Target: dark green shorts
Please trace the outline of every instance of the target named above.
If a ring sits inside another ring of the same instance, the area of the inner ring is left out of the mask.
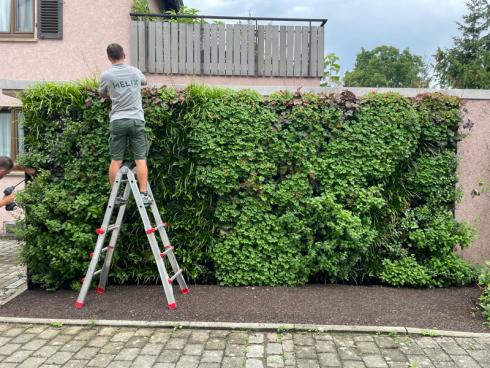
[[[127,144],[129,140],[134,160],[146,160],[148,153],[149,146],[145,130],[145,122],[141,120],[131,119],[119,119],[111,122],[110,125],[109,152],[112,160],[123,160]]]

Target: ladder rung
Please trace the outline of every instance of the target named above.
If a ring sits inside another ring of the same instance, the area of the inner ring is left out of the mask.
[[[102,269],[99,270],[94,272],[93,276],[96,276],[101,273]]]
[[[179,269],[173,276],[168,279],[168,280],[170,284],[175,280],[178,275],[182,274],[183,270],[181,269]]]
[[[111,225],[110,224],[107,230],[108,231],[112,231],[120,227],[118,226],[120,225],[114,224]]]
[[[174,250],[174,247],[170,246],[165,246],[165,250],[166,249],[163,253],[160,253],[160,255],[162,258],[168,253]]]

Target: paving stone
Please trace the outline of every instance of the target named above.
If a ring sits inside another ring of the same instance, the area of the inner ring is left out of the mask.
[[[323,341],[316,341],[315,345],[317,353],[318,352],[334,352],[337,350],[333,341],[325,341],[321,340]]]
[[[423,355],[407,355],[408,360],[411,365],[416,367],[417,368],[434,368],[433,364],[432,363],[429,358]]]
[[[35,351],[34,351],[32,355],[35,356],[44,357],[48,358],[54,354],[58,351],[60,347],[58,346],[48,346],[46,345]]]
[[[106,367],[115,357],[115,355],[111,354],[97,354],[93,359],[89,361],[88,366],[99,367]]]
[[[266,363],[267,367],[283,367],[285,366],[283,357],[280,355],[270,355],[268,356],[267,357],[267,361]]]
[[[211,362],[220,362],[223,356],[223,351],[215,350],[205,350],[202,355],[201,357],[201,361],[202,363]]]
[[[212,363],[204,362],[199,364],[198,368],[221,368],[219,363]]]
[[[297,367],[300,368],[318,368],[320,367],[318,361],[316,360],[310,360],[302,359],[298,359],[297,362]]]
[[[357,352],[352,348],[350,349],[346,347],[340,347],[338,350],[338,352],[342,361],[347,360],[361,360],[361,358]]]
[[[85,368],[87,365],[89,361],[90,360],[76,360],[72,359],[66,363],[63,367],[64,368]]]
[[[9,337],[15,337],[23,333],[25,330],[24,328],[16,327],[12,327],[2,332],[2,336]]]
[[[108,342],[100,349],[99,353],[108,354],[117,354],[122,350],[125,348],[125,347],[123,342]]]
[[[66,335],[75,335],[79,333],[84,328],[81,326],[69,326],[62,329],[61,334]]]
[[[333,340],[336,346],[341,347],[353,348],[355,347],[355,343],[352,337],[348,335],[343,335],[335,334],[337,335],[333,335]]]
[[[48,342],[49,345],[61,346],[64,345],[70,341],[74,340],[73,339],[73,336],[67,335],[62,335],[60,334]]]
[[[160,353],[163,347],[162,344],[148,343],[142,348],[141,353],[141,354],[146,355],[153,355],[158,356]]]
[[[480,366],[477,362],[476,360],[469,356],[455,356],[457,357],[453,357],[454,362],[456,363],[458,367],[467,368],[480,368]]]
[[[186,339],[176,338],[174,339],[172,339],[165,344],[165,348],[168,349],[175,349],[173,350],[179,349],[183,349],[186,343]]]
[[[181,353],[181,351],[177,350],[163,350],[160,354],[157,359],[157,362],[172,363],[176,363],[180,357]]]
[[[33,352],[28,350],[17,350],[12,354],[7,357],[4,361],[7,362],[14,362],[19,363],[27,359]]]
[[[430,349],[423,349],[425,354],[430,357],[431,361],[452,361],[452,360],[449,355],[444,352],[444,350],[439,347],[438,348]]]
[[[178,361],[176,367],[179,368],[194,368],[198,367],[200,358],[197,356],[186,355],[182,355]]]
[[[9,363],[5,362],[4,364],[2,361],[2,366],[0,367],[5,368],[15,368],[19,365],[16,363]],[[60,368],[55,366],[54,366],[54,368]]]
[[[283,354],[285,365],[286,366],[296,366],[296,356],[294,352],[286,352]]]
[[[73,353],[69,352],[56,352],[45,362],[48,364],[56,364],[61,365],[67,362],[73,355]]]
[[[240,357],[245,356],[246,352],[246,347],[245,345],[229,343],[226,348],[225,352],[225,356],[238,357]]]
[[[268,343],[267,346],[267,354],[272,355],[277,354],[281,354],[283,353],[282,346],[280,343]]]
[[[140,336],[133,336],[129,338],[125,345],[125,347],[134,348],[141,348],[146,345],[146,344],[149,340],[149,338],[148,337]]]
[[[490,350],[478,350],[474,351],[468,351],[469,354],[472,358],[481,363],[489,363],[490,361]]]
[[[18,368],[37,368],[41,366],[46,360],[46,358],[38,357],[30,357],[25,360],[19,365],[18,364]]]
[[[113,335],[110,341],[117,342],[126,342],[134,335],[134,331],[130,330],[126,330],[124,331],[120,331]]]
[[[282,342],[282,348],[284,352],[293,352],[295,347],[294,344],[292,340],[287,340]]]
[[[60,332],[60,330],[59,330],[51,328],[44,330],[44,331],[37,335],[37,338],[50,340],[57,336]]]
[[[161,331],[157,331],[150,337],[149,342],[153,343],[157,343],[164,344],[170,340],[171,335],[169,332]]]
[[[455,338],[455,341],[463,348],[468,351],[481,350],[485,350],[486,346],[477,340],[470,338]]]
[[[13,343],[17,343],[24,344],[36,337],[36,334],[34,334],[28,333],[30,334],[24,333],[14,338],[9,342]]]
[[[457,344],[455,340],[450,342],[440,342],[439,345],[445,350],[447,354],[452,355],[466,355],[467,353],[464,349]]]
[[[226,330],[211,330],[210,333],[209,332],[211,338],[226,338],[230,333],[230,331]]]
[[[148,328],[140,328],[138,329],[137,329],[134,336],[139,336],[150,337],[153,333],[154,331],[152,329]]]
[[[221,350],[225,349],[226,344],[226,340],[222,339],[213,338],[209,340],[208,340],[205,347],[209,350]]]
[[[139,355],[134,361],[132,365],[130,366],[133,368],[145,368],[152,367],[153,364],[157,358],[157,356],[149,355]]]
[[[443,361],[444,362],[432,361],[432,364],[437,368],[458,368],[457,364],[453,362]]]
[[[0,355],[9,355],[21,347],[21,344],[15,344],[9,343],[7,344],[6,344],[1,347],[0,348]]]
[[[5,337],[1,336],[0,339],[0,346],[2,346],[6,344],[12,340],[12,338],[10,337]]]
[[[315,342],[312,336],[305,334],[299,333],[301,334],[296,334],[293,336],[293,340],[295,345],[301,345],[312,346],[316,343]]]
[[[361,361],[347,361],[343,363],[342,367],[345,368],[366,368],[366,365]]]
[[[93,359],[94,356],[98,353],[100,349],[95,347],[85,347],[81,349],[74,355],[75,360],[76,359],[82,359],[80,360],[89,359],[87,360]]]
[[[276,332],[266,333],[266,338],[268,342],[279,342],[279,340],[282,340],[282,335],[280,338],[279,336]]]
[[[30,333],[38,335],[40,333],[47,329],[48,327],[44,325],[36,325],[25,329],[25,333]]]
[[[407,362],[407,358],[405,356],[400,350],[401,349],[381,349],[381,354],[387,362]]]
[[[422,337],[420,338],[415,340],[418,345],[423,348],[437,348],[439,347],[437,343],[433,338],[429,337]]]
[[[208,340],[209,336],[209,332],[201,331],[192,331],[191,335],[189,336],[189,340],[187,340],[191,343],[204,343]],[[228,341],[232,341],[231,339]]]
[[[373,342],[374,340],[373,336],[367,335],[355,335],[357,336],[353,336],[354,341],[357,342]]]
[[[264,341],[264,334],[262,333],[255,333],[250,335],[249,334],[249,338],[248,343],[251,344],[262,344]]]
[[[85,344],[88,347],[96,347],[101,348],[105,345],[106,345],[110,338],[109,336],[96,336]]]
[[[262,345],[249,345],[247,349],[247,353],[246,354],[247,358],[262,358],[264,354],[264,346]]]
[[[375,336],[374,339],[377,345],[381,348],[394,348],[398,347],[398,345],[395,339],[391,337],[387,336]]]
[[[186,344],[185,348],[184,346],[183,354],[186,355],[201,355],[204,350],[204,345],[200,344]]]
[[[244,366],[245,364],[245,358],[243,357],[224,357],[221,364],[221,368],[240,368]]]
[[[131,362],[127,361],[113,361],[106,367],[109,368],[130,368],[131,366]],[[160,366],[160,368],[167,368],[169,367]],[[153,368],[157,367],[157,365],[154,365]],[[173,365],[172,368],[174,367]]]
[[[359,350],[361,354],[379,354],[380,352],[380,350],[376,344],[377,343],[371,342],[356,342],[356,345]]]
[[[363,360],[367,368],[385,368],[389,367],[381,355],[376,355],[372,354],[374,355],[366,355],[362,356],[362,360]]]
[[[229,344],[237,344],[244,345],[247,343],[248,339],[248,334],[244,332],[232,332],[228,335],[228,339],[227,340]]]
[[[131,360],[135,359],[138,355],[141,349],[137,348],[124,348],[118,353],[114,359],[115,360]]]
[[[315,349],[313,346],[295,346],[295,351],[297,359],[316,359],[317,357]]]
[[[337,354],[335,353],[320,353],[318,354],[320,365],[323,367],[341,367],[341,363]]]
[[[171,338],[182,338],[186,339],[191,335],[192,331],[190,330],[181,329],[181,330],[174,331]]]
[[[247,359],[246,361],[245,368],[264,368],[263,362],[261,360],[255,359]]]
[[[117,328],[111,327],[104,327],[100,329],[97,334],[99,336],[112,336],[116,334],[119,330]]]

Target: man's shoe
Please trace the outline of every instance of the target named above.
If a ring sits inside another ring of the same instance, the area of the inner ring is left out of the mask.
[[[153,200],[149,194],[147,193],[140,193],[141,195],[142,200],[144,205],[150,204],[154,201]]]

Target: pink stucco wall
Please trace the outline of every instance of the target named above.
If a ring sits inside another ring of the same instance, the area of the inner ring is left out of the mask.
[[[132,0],[103,1],[99,0],[65,0],[63,4],[64,8],[63,17],[63,40],[38,40],[34,42],[0,42],[0,79],[17,80],[73,80],[97,75],[109,66],[105,53],[106,45],[112,42],[116,42],[127,48],[130,43],[130,12]]]
[[[464,257],[474,263],[481,264],[490,259],[490,100],[471,100],[465,102],[464,117],[466,121],[470,120],[474,124],[469,134],[458,146],[458,153],[460,160],[458,171],[459,179],[459,184],[463,190],[463,200],[457,205],[456,219],[466,221],[477,228],[477,238],[471,247],[460,252]],[[473,190],[480,192],[478,196]]]
[[[101,72],[110,66],[105,53],[105,48],[109,43],[116,42],[124,46],[129,62],[130,48],[130,14],[133,0],[102,1],[98,0],[64,0],[63,5],[63,40],[38,40],[29,42],[9,41],[0,40],[0,80],[46,80],[67,81],[99,76]],[[320,86],[320,78],[258,78],[236,77],[199,77],[176,75],[172,76],[164,75],[154,75],[148,74],[149,83],[170,85],[175,84],[187,84],[191,82],[204,83],[215,85],[300,86]],[[151,8],[156,8],[153,3]]]

